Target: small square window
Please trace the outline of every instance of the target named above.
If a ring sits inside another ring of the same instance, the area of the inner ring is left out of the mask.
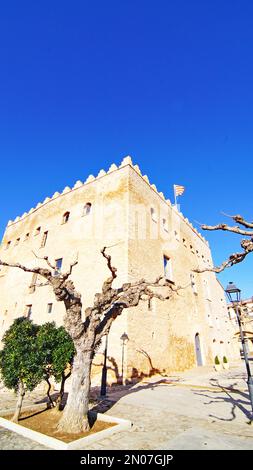
[[[54,276],[58,276],[59,275],[61,271],[63,258],[59,258],[61,259],[56,259],[55,262],[55,267]]]
[[[48,303],[47,306],[47,313],[50,314],[52,313],[53,307],[53,303]]]
[[[36,288],[36,284],[38,275],[37,273],[33,273],[33,274],[30,286],[29,287],[29,293],[34,293]]]
[[[198,294],[197,289],[195,277],[193,273],[191,273],[190,276],[192,290],[195,295],[197,295]]]
[[[167,219],[165,218],[163,218],[162,221],[163,228],[167,233],[169,231]]]
[[[31,305],[26,305],[26,310],[25,314],[28,319],[30,319],[32,314],[32,305],[30,304]]]
[[[166,279],[172,282],[173,282],[172,270],[172,266],[171,259],[165,256],[163,257],[164,263],[164,275]]]
[[[91,209],[92,205],[89,201],[88,203],[86,203],[83,209],[83,216],[86,216],[90,214],[91,213]]]
[[[66,212],[63,214],[62,223],[62,224],[66,224],[69,220],[70,214],[70,212]]]
[[[34,233],[35,236],[39,235],[41,231],[41,227],[37,227],[36,231],[35,229],[35,235]]]
[[[157,214],[154,208],[152,206],[150,210],[152,220],[155,222],[157,222]]]
[[[48,231],[45,231],[43,234],[41,242],[41,247],[45,247],[47,240],[48,235]]]
[[[207,299],[211,301],[212,300],[211,298],[210,285],[208,281],[206,280],[204,280],[204,286],[206,300]]]

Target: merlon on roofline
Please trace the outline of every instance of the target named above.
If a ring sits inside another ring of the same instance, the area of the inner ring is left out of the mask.
[[[155,184],[151,184],[147,175],[142,175],[141,171],[138,165],[134,165],[130,156],[125,156],[119,166],[113,163],[109,168],[107,172],[105,170],[101,169],[96,177],[90,174],[83,184],[79,179],[75,184],[72,189],[67,185],[61,193],[55,192],[52,197],[46,197],[44,201],[37,204],[35,208],[31,208],[28,213],[26,212],[21,216],[16,217],[14,221],[9,220],[7,227],[8,227],[22,220],[36,211],[40,208],[53,200],[81,187],[107,175],[124,167],[128,165],[132,167],[142,178],[150,187],[153,190],[157,193],[164,202],[171,206],[170,200],[166,200],[163,193],[158,191]],[[181,217],[194,232],[208,245],[207,241],[196,229],[187,218],[183,216],[183,214],[176,209],[178,213]]]

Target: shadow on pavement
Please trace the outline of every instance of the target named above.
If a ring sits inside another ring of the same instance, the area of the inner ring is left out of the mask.
[[[96,386],[91,388],[90,399],[91,410],[97,412],[103,413],[111,408],[123,397],[130,394],[137,393],[144,390],[154,390],[156,387],[164,385],[175,385],[179,382],[181,382],[181,379],[177,377],[167,377],[161,379],[154,382],[150,382],[146,383],[142,381],[138,386],[135,382],[134,384],[108,386],[107,389],[108,394],[104,397],[100,397],[100,387]],[[47,395],[34,403],[38,404],[45,403],[49,403]],[[60,393],[56,392],[51,394],[52,400],[55,401]],[[67,401],[68,393],[66,392],[63,399],[63,404],[65,405]]]
[[[222,386],[217,379],[211,379],[210,384],[211,386],[220,388],[220,391],[214,390],[210,392],[210,389],[205,390],[196,392],[196,391],[192,390],[195,395],[203,396],[208,398],[211,400],[203,404],[208,405],[215,403],[229,403],[231,406],[231,418],[226,418],[220,417],[209,413],[209,417],[214,418],[221,421],[232,421],[237,418],[235,413],[237,408],[244,414],[247,419],[252,420],[252,414],[244,405],[250,404],[250,401],[248,393],[242,391],[235,387],[238,385],[237,382],[228,387]],[[232,394],[240,395],[240,398],[236,398]],[[218,396],[222,392],[227,396]]]

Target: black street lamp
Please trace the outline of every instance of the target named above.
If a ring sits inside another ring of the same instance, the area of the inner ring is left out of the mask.
[[[243,351],[244,359],[246,367],[247,373],[247,382],[251,404],[252,412],[253,413],[253,383],[248,356],[248,351],[246,345],[245,337],[241,322],[241,319],[238,307],[238,305],[241,300],[241,291],[233,282],[229,282],[229,283],[225,291],[230,302],[233,306],[235,310],[238,324],[239,326],[240,335]],[[252,422],[253,416],[252,414],[251,420]]]
[[[233,282],[229,282],[229,283],[226,289],[225,290],[226,293],[229,301],[233,304],[236,302],[237,303],[239,303],[241,300],[241,291]]]
[[[122,385],[124,385],[124,351],[125,345],[129,339],[128,335],[124,332],[121,336],[120,338],[122,342],[122,369],[121,373],[122,379]]]
[[[106,396],[106,392],[107,374],[107,357],[108,339],[108,333],[106,336],[105,342],[104,357],[104,361],[102,371],[101,385],[101,389],[100,394],[101,398],[105,398]]]

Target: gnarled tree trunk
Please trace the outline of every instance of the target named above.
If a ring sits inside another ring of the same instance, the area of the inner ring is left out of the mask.
[[[73,283],[69,278],[77,261],[72,263],[68,272],[64,274],[59,272],[55,277],[56,266],[50,263],[47,256],[42,258],[48,265],[50,269],[34,268],[28,268],[18,263],[8,263],[0,260],[0,265],[5,266],[16,267],[26,272],[36,273],[44,278],[53,289],[57,301],[64,301],[66,312],[64,318],[64,326],[74,342],[76,353],[73,364],[71,379],[71,386],[66,407],[58,425],[58,430],[71,434],[77,434],[90,428],[88,416],[91,365],[95,350],[104,335],[109,333],[111,325],[124,309],[137,306],[141,300],[147,300],[155,297],[163,301],[169,299],[173,290],[171,286],[161,275],[153,282],[149,282],[144,279],[130,283],[126,283],[118,288],[113,288],[112,285],[117,276],[117,269],[111,265],[111,256],[106,253],[106,246],[100,251],[107,262],[107,266],[111,273],[110,277],[103,282],[101,292],[95,294],[93,305],[85,309],[85,321],[82,320],[82,305],[81,294],[77,292]],[[169,287],[169,292],[164,296],[151,288]]]
[[[71,377],[71,385],[66,406],[65,406],[62,417],[58,425],[58,431],[62,431],[74,434],[89,430],[90,428],[88,417],[90,385],[90,377],[92,358],[92,350],[84,351],[80,347],[74,359]]]
[[[23,400],[23,399],[25,395],[25,388],[22,379],[19,379],[18,390],[18,399],[17,399],[15,411],[12,420],[13,422],[18,423],[20,417]]]
[[[50,393],[52,386],[48,377],[46,377],[45,380],[46,381],[48,386],[47,389],[46,393],[49,401],[49,407],[53,408],[55,405],[50,394]]]
[[[65,389],[65,383],[67,379],[71,376],[71,371],[65,375],[65,372],[62,373],[62,377],[60,389],[59,394],[56,401],[57,409],[59,411],[61,411],[63,409],[64,405],[63,405]]]

